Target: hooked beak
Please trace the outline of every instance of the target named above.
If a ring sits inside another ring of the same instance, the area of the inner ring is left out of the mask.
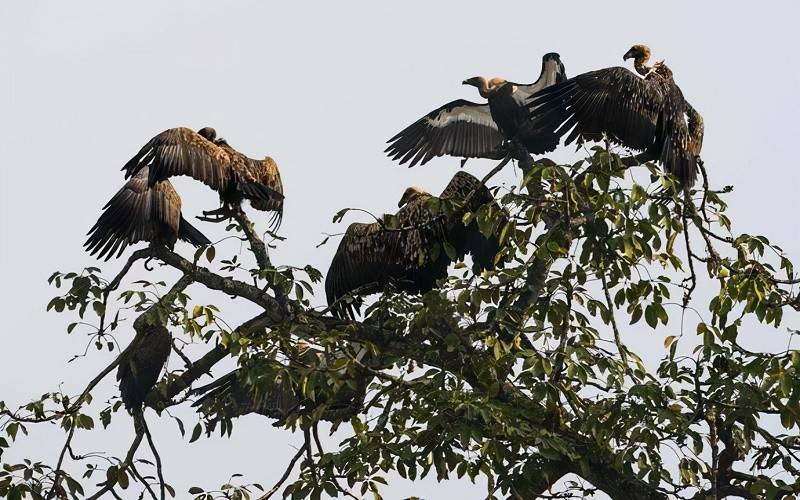
[[[636,55],[633,50],[629,50],[629,51],[625,53],[623,57],[623,61],[625,61],[628,59],[635,58],[636,56]]]
[[[470,83],[470,81],[468,80],[464,80],[463,82],[462,80],[462,85],[469,85]]]

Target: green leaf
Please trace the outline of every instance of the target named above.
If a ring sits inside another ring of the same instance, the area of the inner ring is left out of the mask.
[[[194,442],[195,441],[200,437],[202,430],[201,424],[197,423],[193,430],[192,435],[190,439],[190,443]]]

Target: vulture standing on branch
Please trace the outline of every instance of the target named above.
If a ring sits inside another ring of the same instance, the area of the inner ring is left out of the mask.
[[[155,385],[169,355],[171,347],[171,337],[166,327],[160,325],[147,325],[138,333],[132,344],[121,354],[122,358],[117,373],[122,400],[126,408],[132,412],[140,410],[147,395]]]
[[[635,45],[623,56],[623,60],[634,58],[634,68],[643,78],[622,67],[615,67],[584,73],[534,94],[527,105],[531,108],[531,118],[536,126],[560,137],[571,130],[564,143],[569,144],[576,140],[596,140],[604,134],[612,141],[634,150],[645,152],[646,158],[659,160],[667,171],[676,177],[683,187],[691,187],[697,176],[697,161],[702,145],[704,129],[702,117],[686,100],[673,78],[672,72],[662,61],[647,67],[651,52],[646,45]]]
[[[481,96],[488,99],[488,103],[476,103],[461,99],[453,101],[431,112],[412,124],[390,139],[386,151],[391,158],[402,164],[410,161],[409,167],[426,163],[434,157],[445,155],[467,158],[503,159],[511,150],[511,141],[527,149],[527,153],[538,154],[553,150],[558,144],[558,136],[531,125],[526,107],[527,99],[536,92],[566,79],[564,67],[557,53],[549,53],[543,56],[541,73],[537,81],[531,84],[521,84],[507,81],[501,78],[493,78],[487,81],[484,77],[473,77],[462,83],[477,87]]]
[[[186,175],[202,182],[219,193],[223,207],[205,215],[218,215],[221,221],[239,209],[243,199],[249,199],[254,209],[275,212],[271,222],[277,228],[280,224],[283,208],[283,188],[277,164],[269,156],[260,161],[249,158],[234,149],[223,138],[217,138],[216,131],[208,126],[196,132],[183,127],[167,130],[153,137],[123,168],[128,178],[135,175],[146,166],[150,166],[148,183],[151,187],[157,182],[173,176]]]
[[[354,318],[362,302],[362,296],[380,292],[390,281],[401,290],[412,293],[423,293],[432,289],[436,281],[446,276],[449,264],[468,253],[472,255],[474,272],[492,268],[500,246],[496,233],[497,223],[503,224],[500,210],[489,190],[475,177],[463,171],[458,171],[438,198],[416,187],[410,187],[404,193],[399,203],[400,209],[395,216],[385,216],[383,221],[371,223],[352,223],[347,229],[334,256],[326,277],[325,287],[328,304],[334,313],[342,317]],[[487,216],[480,229],[475,217],[465,226],[462,217],[466,212],[477,212],[482,206]]]
[[[128,245],[141,241],[145,241],[172,249],[178,238],[196,246],[212,244],[203,234],[184,219],[181,213],[181,199],[168,180],[158,181],[152,187],[148,187],[149,167],[144,167],[135,174],[111,199],[103,208],[103,212],[88,234],[88,240],[83,244],[91,255],[97,254],[97,258],[108,260],[115,254],[118,258]]]

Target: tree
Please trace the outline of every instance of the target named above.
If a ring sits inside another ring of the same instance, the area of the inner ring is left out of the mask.
[[[504,214],[484,209],[464,215],[465,222],[475,218],[485,232],[498,231],[503,244],[497,269],[476,276],[462,263],[439,288],[419,297],[386,290],[357,321],[342,320],[311,304],[310,295],[321,272],[271,264],[266,244],[243,214],[227,228],[249,244],[256,266],[236,256],[216,261],[214,246],[199,249],[192,261],[160,246],[134,251],[119,274],[108,280],[97,267],[50,277],[59,292],[47,308],[77,316],[99,351],[115,348],[112,334],[132,312],[137,338],[76,396],[55,391],[13,411],[0,402],[0,452],[12,446],[19,432],[32,432],[35,423],[59,421],[67,435],[57,463],[25,462],[2,465],[0,493],[11,498],[94,498],[132,489],[154,499],[176,494],[163,476],[159,456],[148,429],[169,407],[200,399],[191,441],[202,438],[203,430],[235,433],[235,416],[256,411],[305,436],[280,482],[264,494],[260,484],[226,485],[216,492],[194,487],[188,492],[198,498],[248,498],[251,493],[296,498],[372,494],[379,499],[390,471],[412,480],[432,473],[439,479],[487,478],[487,498],[569,498],[601,490],[614,498],[792,498],[800,489],[800,445],[796,430],[800,422],[800,351],[758,352],[740,343],[759,322],[790,341],[796,331],[780,329],[784,311],[800,311],[799,283],[789,259],[765,237],[733,233],[724,198],[731,188],[711,189],[703,166],[701,186],[684,196],[653,164],[642,164],[598,146],[589,158],[568,166],[521,157],[522,185],[498,193]],[[146,397],[144,412],[134,411],[135,438],[127,452],[110,460],[76,456],[70,446],[78,431],[124,417],[119,400],[93,402],[90,393],[143,344],[151,325],[166,325],[175,339],[208,343],[207,354],[192,360],[172,341],[185,366],[166,373]],[[222,307],[192,304],[184,289],[193,283],[257,305],[261,312],[234,329],[216,321]],[[121,290],[131,268],[144,259],[158,261],[182,273],[176,282],[138,281]],[[642,331],[665,349],[656,367],[622,343],[625,331]],[[324,450],[317,431],[320,419],[353,431],[335,450]],[[202,387],[196,385],[211,367],[229,356],[238,359],[239,370]],[[646,187],[625,179],[629,168],[647,169],[653,182]],[[707,302],[694,292],[700,279],[717,289]],[[154,465],[135,459],[144,440],[157,459]],[[484,183],[509,162],[505,161],[483,178]],[[100,475],[98,491],[88,490]],[[299,475],[288,481],[299,461]]]

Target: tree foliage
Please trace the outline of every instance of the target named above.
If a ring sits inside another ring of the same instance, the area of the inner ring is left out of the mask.
[[[759,351],[755,329],[784,339],[787,347],[796,331],[783,329],[784,312],[800,311],[799,280],[783,250],[762,236],[735,233],[724,200],[730,188],[712,189],[703,167],[703,184],[685,195],[651,163],[636,167],[651,177],[647,187],[629,180],[630,162],[599,146],[589,157],[570,166],[521,158],[522,183],[509,189],[494,188],[504,214],[482,209],[464,216],[465,223],[476,218],[483,231],[500,233],[503,266],[476,276],[461,262],[439,288],[419,297],[386,290],[356,322],[339,319],[311,302],[320,271],[271,264],[266,245],[243,214],[227,229],[250,244],[255,264],[246,256],[216,257],[214,247],[201,248],[190,260],[161,247],[136,250],[118,275],[109,280],[98,267],[50,276],[59,293],[46,308],[72,317],[66,331],[86,332],[93,346],[115,359],[79,394],[49,393],[13,411],[0,402],[0,454],[42,422],[59,422],[66,436],[56,464],[38,462],[2,463],[0,494],[9,498],[92,498],[129,491],[155,498],[187,494],[173,491],[159,464],[136,459],[140,445],[159,455],[148,429],[174,405],[187,405],[216,388],[198,385],[211,367],[230,356],[238,360],[237,392],[197,404],[197,423],[187,435],[192,442],[208,432],[236,433],[235,414],[255,410],[305,438],[281,481],[271,489],[233,477],[217,490],[196,486],[187,492],[201,499],[281,495],[292,498],[382,495],[394,473],[409,480],[432,475],[441,480],[487,480],[486,498],[580,497],[600,489],[614,498],[791,498],[799,491],[800,351]],[[127,328],[129,317],[136,332],[151,324],[168,325],[183,364],[169,369],[146,398],[146,411],[132,415],[136,439],[116,458],[77,457],[70,446],[75,435],[126,417],[119,400],[93,401],[91,394],[141,340],[137,337],[119,356],[113,357],[114,333]],[[182,273],[175,283],[159,282],[159,270],[145,266],[151,281],[125,282],[129,270],[147,259],[155,260]],[[241,300],[259,306],[260,313],[236,328],[218,320]],[[184,289],[193,284],[230,295],[228,305],[194,304]],[[318,423],[325,419],[348,434],[335,449],[322,449]],[[646,336],[660,358],[635,353],[622,342],[628,335]],[[208,344],[208,353],[192,361],[181,351],[183,343]],[[699,282],[716,291],[709,296],[695,291]],[[496,168],[483,179],[490,187]]]

